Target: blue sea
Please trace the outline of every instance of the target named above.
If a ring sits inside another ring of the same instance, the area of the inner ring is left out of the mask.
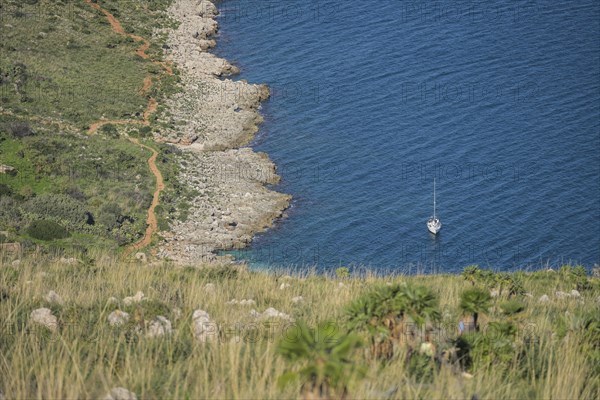
[[[311,0],[264,1],[228,0],[221,3],[220,32],[215,53],[237,64],[243,72],[236,78],[270,85],[273,97],[261,107],[265,122],[251,147],[269,154],[283,180],[275,189],[294,196],[288,215],[271,230],[257,236],[250,247],[233,253],[257,268],[313,268],[326,272],[342,266],[400,273],[457,272],[470,263],[499,270],[534,269],[576,262],[591,267],[600,261],[600,1],[558,1],[435,2]],[[433,214],[433,179],[437,186],[437,213],[444,226],[436,237],[426,230],[426,220]]]

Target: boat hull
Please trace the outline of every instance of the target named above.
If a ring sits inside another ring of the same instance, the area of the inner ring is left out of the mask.
[[[440,230],[442,226],[441,221],[438,219],[430,218],[427,222],[427,227],[429,231],[433,234],[437,234]]]

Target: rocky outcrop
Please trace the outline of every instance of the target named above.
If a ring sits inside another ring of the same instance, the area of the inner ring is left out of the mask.
[[[275,220],[283,215],[283,210],[288,206],[290,197],[268,189],[263,185],[278,182],[274,166],[266,156],[255,153],[249,148],[220,152],[202,152],[189,154],[189,165],[194,165],[194,170],[184,170],[181,177],[199,194],[193,201],[193,208],[187,221],[174,223],[171,227],[171,232],[163,234],[166,241],[159,252],[160,256],[184,262],[208,262],[217,260],[213,254],[214,250],[242,248],[248,244],[256,232],[263,231],[271,226]],[[203,171],[199,175],[196,171]]]
[[[167,101],[172,120],[169,125],[177,128],[164,131],[154,139],[175,144],[184,150],[180,178],[198,194],[194,200],[187,221],[172,223],[170,232],[164,234],[158,256],[182,263],[211,262],[219,259],[213,254],[217,250],[242,248],[250,242],[254,234],[270,227],[289,205],[290,196],[267,189],[264,185],[277,183],[279,179],[274,165],[265,154],[258,154],[247,148],[239,148],[250,142],[263,119],[259,113],[260,104],[269,97],[269,89],[264,85],[257,85],[221,78],[240,72],[232,64],[207,52],[214,44],[214,36],[219,29],[215,18],[219,11],[209,0],[175,0],[169,9],[169,14],[180,22],[178,28],[169,32],[167,55],[181,72],[181,91]]]

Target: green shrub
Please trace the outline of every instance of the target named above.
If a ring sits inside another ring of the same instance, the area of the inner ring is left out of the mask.
[[[118,131],[115,125],[111,124],[106,124],[101,127],[100,131],[107,136],[111,138],[117,138],[119,135]]]
[[[35,134],[29,124],[25,122],[13,122],[8,125],[8,130],[11,134],[13,138],[17,139],[21,139],[25,137],[32,136]]]
[[[518,300],[509,300],[500,304],[500,308],[505,315],[514,315],[519,313],[525,310],[525,304],[522,302]]]
[[[12,196],[13,192],[11,188],[8,185],[0,183],[0,196]]]
[[[481,278],[481,269],[476,265],[471,265],[464,268],[462,274],[461,274],[465,280],[469,282],[473,285],[475,285]]]
[[[486,290],[476,288],[472,288],[464,291],[461,296],[459,307],[465,313],[471,314],[475,330],[479,330],[478,318],[480,313],[487,313],[488,310],[491,304],[491,294]]]
[[[22,219],[22,215],[19,208],[19,204],[14,198],[4,196],[0,196],[0,224],[7,226],[14,227],[18,227]]]
[[[410,376],[414,378],[416,381],[421,382],[425,381],[430,382],[433,380],[436,367],[433,357],[423,354],[417,353],[413,353],[409,358],[407,364],[407,368]]]
[[[139,133],[141,137],[151,137],[152,135],[152,128],[148,126],[144,126],[139,129]]]
[[[27,213],[33,216],[33,219],[45,219],[49,217],[66,224],[72,228],[79,228],[86,224],[88,220],[87,212],[85,204],[76,200],[68,195],[56,194],[44,194],[33,198],[26,202],[23,207]]]
[[[403,284],[381,286],[363,295],[350,304],[346,309],[346,317],[349,329],[367,333],[370,339],[371,355],[375,358],[390,359],[393,355],[393,342],[404,340],[405,332],[403,332],[409,322],[413,322],[416,326],[421,327],[428,321],[434,321],[440,318],[437,298],[429,289],[423,286],[415,286]]]
[[[355,378],[360,377],[364,374],[364,370],[355,366],[350,358],[355,349],[361,348],[361,341],[355,334],[341,334],[336,326],[330,323],[322,323],[315,329],[309,328],[302,320],[289,329],[279,343],[277,349],[278,354],[293,364],[295,369],[287,372],[279,378],[279,384],[283,386],[296,380],[300,381],[303,398],[321,399],[340,398],[346,398],[348,394],[348,385]]]
[[[70,236],[69,232],[61,225],[53,221],[47,220],[38,220],[32,222],[27,229],[27,233],[32,237],[36,239],[41,240],[47,241],[57,239],[62,239],[66,238]]]
[[[114,203],[107,203],[101,207],[98,219],[98,222],[103,225],[108,229],[106,230],[111,230],[120,226],[119,220],[122,216],[123,210],[118,204]]]
[[[349,274],[349,269],[346,267],[340,267],[335,270],[335,271],[337,278],[341,279],[345,279],[349,277],[350,273]]]

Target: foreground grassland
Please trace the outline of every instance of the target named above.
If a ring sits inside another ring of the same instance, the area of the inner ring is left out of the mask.
[[[352,277],[342,270],[335,276],[289,276],[252,272],[236,267],[176,267],[167,265],[123,264],[113,257],[100,253],[82,262],[33,254],[17,263],[4,259],[0,266],[0,389],[7,398],[99,398],[115,387],[124,387],[144,399],[179,398],[399,398],[519,398],[594,399],[600,396],[600,287],[597,279],[586,276],[581,268],[564,267],[560,270],[500,275],[470,267],[462,276]],[[458,320],[468,321],[472,310],[478,312],[479,331],[458,335]],[[57,318],[46,327],[32,320],[32,311],[45,306]],[[129,318],[114,326],[109,323],[115,309],[127,313]],[[385,296],[395,291],[411,294],[401,302],[388,301]],[[464,292],[484,293],[483,299],[465,299]],[[361,308],[373,296],[383,299],[379,304]],[[392,324],[405,330],[386,331]],[[326,321],[330,325],[313,330]]]

